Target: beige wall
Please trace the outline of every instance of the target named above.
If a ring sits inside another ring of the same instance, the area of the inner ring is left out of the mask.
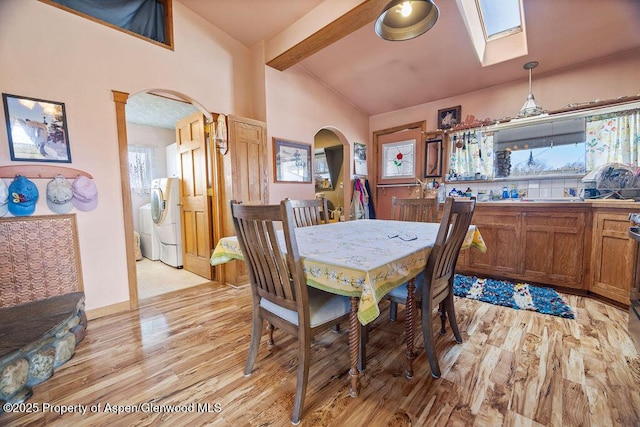
[[[569,68],[557,73],[536,75],[534,71],[532,82],[532,91],[538,104],[545,110],[563,109],[567,104],[609,99],[640,94],[640,51],[634,51],[626,54],[600,61]],[[495,119],[516,116],[526,99],[528,92],[528,76],[523,70],[523,79],[520,81],[404,109],[370,117],[370,129],[374,131],[427,119],[427,131],[436,129],[437,111],[441,109],[461,105],[462,119],[471,114],[481,120],[486,118]]]
[[[99,205],[93,212],[77,212],[81,257],[88,310],[129,301],[126,264],[124,226],[114,105],[111,90],[133,93],[150,88],[172,89],[194,98],[210,111],[252,116],[250,51],[179,4],[174,1],[174,23],[175,51],[163,48],[36,1],[2,0],[0,4],[0,92],[65,102],[72,159],[73,163],[66,166],[84,170],[92,174],[99,191]],[[0,165],[10,164],[6,127],[3,119],[0,128]],[[36,180],[40,193],[36,214],[49,214],[44,196],[47,180]]]
[[[300,66],[295,66],[283,72],[267,67],[265,71],[269,157],[269,177],[273,183],[273,150],[272,137],[301,142],[313,145],[315,133],[324,128],[328,128],[338,135],[342,134],[349,146],[350,159],[352,159],[353,143],[369,140],[368,116],[345,101],[316,80]],[[286,197],[297,198],[313,198],[315,194],[314,182],[301,184],[274,183],[270,186],[270,202],[278,202]],[[345,178],[344,187],[348,192],[351,187],[349,179]],[[349,177],[353,174],[353,163],[345,158],[350,168]]]

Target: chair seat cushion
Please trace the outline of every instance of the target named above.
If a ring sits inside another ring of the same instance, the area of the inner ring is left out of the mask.
[[[406,282],[401,285],[395,288],[388,293],[389,296],[399,299],[403,299],[406,300],[408,292],[407,291],[407,284]],[[422,294],[422,290],[425,285],[426,276],[424,270],[415,277],[415,284],[416,288],[415,293],[418,299]]]
[[[310,327],[315,327],[336,319],[350,312],[350,301],[348,297],[338,295],[323,291],[309,286],[308,288],[310,322]],[[284,319],[293,324],[298,325],[298,316],[297,311],[284,308],[267,300],[262,298],[259,305],[266,310]]]

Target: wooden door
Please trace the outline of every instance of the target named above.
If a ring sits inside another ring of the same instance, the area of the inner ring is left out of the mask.
[[[551,283],[555,285],[583,289],[583,273],[587,267],[584,262],[585,230],[586,211],[570,212],[548,209],[544,211],[522,212],[522,234],[524,250],[524,254],[521,258],[523,279],[540,283]]]
[[[620,213],[600,212],[595,212],[593,220],[594,229],[593,238],[592,258],[591,262],[593,275],[590,290],[594,293],[627,305],[630,303],[630,290],[635,281],[635,272],[637,249],[635,241],[628,236],[628,229],[630,225],[627,212]]]
[[[472,222],[479,230],[487,246],[487,252],[483,253],[476,250],[469,250],[457,265],[461,273],[479,274],[488,276],[509,277],[520,273],[520,259],[521,253],[520,224],[521,216],[519,212],[502,209],[476,209]]]
[[[268,204],[268,177],[267,166],[268,162],[266,140],[266,123],[246,118],[230,115],[228,119],[229,153],[222,158],[223,168],[222,172],[225,196],[220,207],[223,221],[223,228],[222,232],[224,236],[235,235],[229,205],[229,200],[236,200],[252,204]],[[248,284],[249,278],[245,263],[241,261],[232,261],[224,265],[224,281],[234,285]]]
[[[208,189],[208,171],[205,118],[202,114],[198,112],[184,118],[176,124],[176,136],[180,172],[181,213],[183,248],[183,261],[184,269],[211,280],[213,276],[213,269],[209,261],[212,250],[210,205]]]

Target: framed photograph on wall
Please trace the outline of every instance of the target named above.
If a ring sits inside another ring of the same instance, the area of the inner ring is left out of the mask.
[[[68,135],[65,108],[64,103],[2,93],[10,152],[12,161],[27,161],[71,163],[71,158]]]
[[[438,114],[437,129],[449,129],[455,126],[460,123],[461,119],[461,105],[439,110],[438,109]]]
[[[310,183],[311,181],[312,164],[311,151],[311,145],[297,142],[289,141],[273,137],[274,148],[273,152],[274,160],[275,182]]]

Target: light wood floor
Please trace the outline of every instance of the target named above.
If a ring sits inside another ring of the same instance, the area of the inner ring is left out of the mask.
[[[303,426],[542,426],[640,426],[640,359],[627,333],[627,312],[590,299],[570,295],[568,302],[578,310],[576,321],[495,306],[471,300],[457,299],[456,306],[464,343],[456,346],[451,333],[436,338],[443,374],[441,380],[431,378],[421,339],[416,344],[421,353],[414,362],[415,378],[411,381],[404,378],[403,311],[395,323],[388,322],[388,306],[383,302],[383,313],[372,325],[368,347],[368,366],[362,378],[362,392],[359,398],[348,397],[348,330],[321,334],[314,344]],[[39,405],[39,414],[0,414],[0,425],[7,426],[147,426],[151,425],[192,426],[289,426],[297,365],[295,342],[285,334],[276,332],[276,345],[269,350],[264,339],[253,375],[245,379],[243,372],[250,331],[249,289],[234,289],[226,286],[206,285],[150,299],[137,311],[90,321],[87,335],[72,358],[50,380],[34,388],[34,395],[27,403]],[[134,405],[146,402],[166,405],[210,404],[211,412],[179,413],[106,413],[106,405]],[[102,405],[99,413],[75,414],[42,413],[44,403],[55,405]],[[217,403],[221,411],[214,412]]]

